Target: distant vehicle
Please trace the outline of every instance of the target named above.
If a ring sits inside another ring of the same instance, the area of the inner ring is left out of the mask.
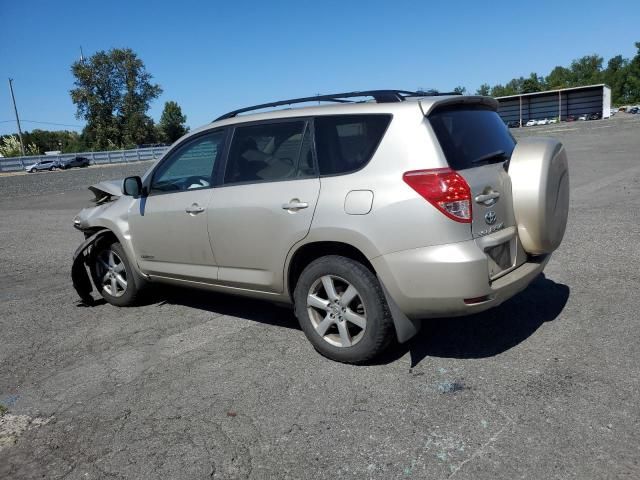
[[[516,120],[512,120],[512,121],[507,122],[507,126],[510,128],[519,128],[520,126],[520,122]]]
[[[587,118],[589,120],[596,120],[601,119],[601,115],[602,116],[600,112],[595,112],[590,114],[589,114]]]
[[[537,125],[539,123],[536,120],[532,119],[525,124],[528,127]]]
[[[553,118],[548,121],[548,124],[554,124],[558,123],[558,119],[557,118]]]
[[[637,114],[640,110],[640,108],[636,106],[637,107],[633,107],[627,112],[633,114]]]
[[[566,121],[568,122],[572,122],[577,120],[577,117],[574,115],[569,115],[566,117]]]
[[[77,167],[88,167],[90,164],[90,160],[85,157],[77,156],[75,157],[66,159],[58,160],[57,163],[57,168],[66,169]]]
[[[52,171],[57,168],[57,163],[54,159],[49,160],[43,160],[32,165],[25,167],[25,170],[29,173],[35,173],[41,171],[47,170]]]
[[[588,119],[588,115],[586,114],[582,114],[584,115],[580,115],[577,119],[577,120],[582,121],[586,121]]]
[[[549,121],[546,117],[545,119],[539,120],[537,123],[537,125],[548,125],[549,123]]]
[[[610,116],[614,116],[618,111],[618,109],[613,108],[611,109],[610,110]]]

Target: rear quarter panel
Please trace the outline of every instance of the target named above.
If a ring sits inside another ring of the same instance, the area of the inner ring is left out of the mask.
[[[340,241],[351,244],[362,252],[370,259],[388,253],[415,248],[467,240],[471,238],[471,229],[469,225],[448,219],[404,182],[402,176],[406,171],[448,167],[443,154],[418,104],[414,104],[411,108],[397,109],[385,135],[370,162],[361,170],[345,175],[321,177],[320,195],[310,232],[304,243],[319,241]],[[363,215],[352,215],[345,212],[345,198],[351,190],[369,190],[373,192],[373,203],[370,213]]]

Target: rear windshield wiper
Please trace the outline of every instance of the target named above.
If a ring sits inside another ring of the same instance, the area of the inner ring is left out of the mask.
[[[510,158],[509,157],[504,150],[498,150],[493,152],[483,155],[475,159],[471,162],[472,164],[489,163],[495,163],[504,161]]]

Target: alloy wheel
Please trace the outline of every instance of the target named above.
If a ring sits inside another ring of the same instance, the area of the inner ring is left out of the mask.
[[[324,275],[315,281],[312,285],[307,296],[307,308],[310,320],[317,334],[330,344],[337,347],[349,347],[355,345],[363,338],[367,323],[366,311],[361,296],[355,287],[343,278],[333,275]]]
[[[123,261],[117,253],[110,249],[100,252],[97,258],[97,276],[102,286],[102,289],[108,294],[114,297],[119,297],[123,295],[127,288],[127,272]]]

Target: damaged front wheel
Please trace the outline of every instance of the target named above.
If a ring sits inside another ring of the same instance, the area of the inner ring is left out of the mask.
[[[91,262],[91,271],[93,278],[94,284],[104,299],[109,303],[118,306],[129,306],[135,303],[138,291],[129,262],[123,248],[120,243],[116,242],[109,244],[98,244],[94,250]]]

